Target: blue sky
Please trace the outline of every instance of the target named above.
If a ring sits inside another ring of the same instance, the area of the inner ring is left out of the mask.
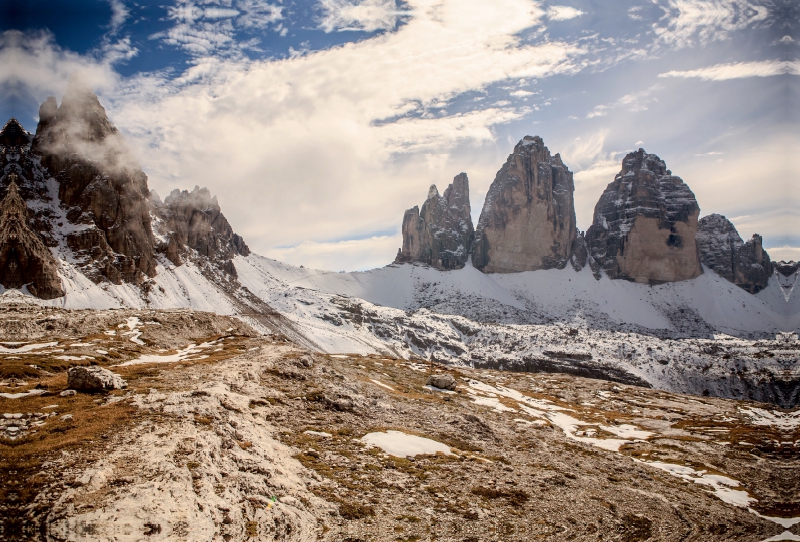
[[[475,220],[494,174],[523,135],[540,135],[553,153],[559,152],[575,175],[578,226],[588,228],[596,200],[618,170],[624,152],[640,147],[657,154],[695,190],[703,214],[722,213],[731,218],[744,238],[760,232],[773,258],[800,259],[800,139],[798,135],[800,10],[796,2],[749,0],[534,1],[530,0],[268,0],[19,2],[0,0],[0,115],[18,117],[29,130],[35,129],[38,104],[49,95],[60,97],[71,74],[77,71],[95,88],[113,121],[125,134],[158,193],[201,185],[218,195],[225,214],[256,252],[297,264],[334,269],[363,269],[389,263],[400,244],[399,229],[404,209],[422,203],[431,182],[443,189],[461,170],[469,174]]]

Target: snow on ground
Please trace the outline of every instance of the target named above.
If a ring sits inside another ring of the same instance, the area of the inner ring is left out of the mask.
[[[0,393],[0,398],[9,399],[18,399],[29,396],[38,395],[42,394],[47,393],[47,390],[37,389],[33,389],[25,392],[15,393]]]
[[[7,342],[0,343],[0,353],[21,354],[30,352],[36,350],[53,347],[58,345],[58,342],[54,342],[31,344]],[[10,348],[2,345],[13,345]]]
[[[743,508],[749,508],[751,504],[755,503],[756,499],[752,497],[744,490],[736,489],[742,485],[739,482],[723,475],[711,474],[703,470],[698,471],[688,466],[666,463],[659,461],[645,461],[645,463],[651,466],[667,472],[682,479],[696,484],[710,487],[713,491],[715,496],[726,503]]]
[[[172,363],[186,360],[193,356],[192,360],[199,360],[209,357],[206,355],[199,355],[203,350],[217,345],[222,339],[206,342],[199,344],[189,344],[186,348],[179,350],[174,354],[157,355],[159,354],[144,355],[132,360],[113,366],[126,366],[150,363]]]
[[[389,430],[385,432],[377,432],[369,433],[361,438],[361,442],[367,445],[382,448],[386,454],[398,457],[413,457],[419,455],[435,454],[441,452],[447,455],[452,455],[450,448],[446,445],[434,440],[393,430]]]
[[[800,428],[800,409],[792,412],[788,411],[768,410],[755,407],[743,407],[738,410],[749,418],[749,423],[761,426],[770,426],[782,431],[791,431]]]

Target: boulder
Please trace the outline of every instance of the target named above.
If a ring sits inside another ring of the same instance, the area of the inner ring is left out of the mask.
[[[565,267],[571,258],[578,233],[576,226],[573,195],[574,189],[573,175],[563,163],[559,154],[552,156],[540,137],[527,136],[520,141],[497,174],[487,194],[476,230],[473,248],[473,265],[485,273],[505,273]]]
[[[732,223],[724,216],[717,214],[711,214],[699,220],[696,239],[700,252],[701,262],[724,278],[751,293],[756,293],[766,287],[773,272],[773,266],[769,256],[763,248],[761,236],[756,234],[745,243]]]
[[[455,177],[441,197],[435,184],[430,186],[428,196],[421,209],[416,206],[405,212],[402,226],[403,246],[398,252],[395,263],[419,262],[442,270],[459,269],[465,266],[471,248],[474,232],[471,216],[468,179],[464,172]]]
[[[700,208],[692,191],[679,177],[673,175],[659,157],[640,149],[629,154],[623,159],[621,171],[607,187],[595,207],[593,222],[586,234],[586,244],[590,255],[610,278],[653,284],[657,284],[694,278],[703,273],[696,238]]]
[[[456,379],[452,375],[444,373],[446,374],[434,374],[429,377],[427,381],[427,385],[435,387],[440,389],[454,391],[456,388]]]
[[[124,388],[127,387],[126,381],[116,374],[107,369],[97,366],[79,367],[73,367],[68,370],[68,388],[84,392],[98,392]]]

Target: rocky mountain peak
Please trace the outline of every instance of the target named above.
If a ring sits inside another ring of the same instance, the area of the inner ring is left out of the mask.
[[[435,184],[430,186],[427,198],[421,210],[416,206],[407,210],[404,214],[402,230],[403,234],[403,246],[398,252],[395,263],[418,262],[443,270],[463,268],[468,258],[474,233],[469,200],[469,187],[467,175],[463,173],[457,175],[441,197]]]
[[[32,136],[27,132],[24,129],[17,119],[11,118],[3,127],[0,131],[0,146],[7,147],[22,147],[30,144]]]
[[[498,173],[487,194],[476,231],[472,263],[484,272],[513,272],[564,267],[570,259],[577,233],[573,194],[574,190],[573,174],[562,162],[560,155],[552,156],[540,136],[527,136],[520,140]]]
[[[699,206],[691,189],[668,169],[664,161],[654,154],[648,154],[643,148],[625,155],[621,170],[605,190],[595,208],[593,222],[586,234],[586,242],[590,254],[611,278],[619,278],[653,284],[689,279],[699,276],[702,272],[696,240]]]
[[[16,174],[11,173],[5,196],[0,203],[0,283],[6,288],[22,288],[26,286],[33,295],[45,299],[50,299],[63,296],[64,292],[57,270],[57,264],[53,256],[36,233],[28,225],[28,209],[19,192],[16,182],[18,178]]]
[[[208,189],[196,186],[191,192],[174,189],[161,204],[156,194],[152,193],[150,198],[154,205],[154,214],[157,218],[155,226],[156,232],[165,240],[159,247],[175,265],[181,265],[183,260],[197,255],[206,258],[230,275],[236,276],[235,268],[230,261],[237,255],[246,256],[250,254],[249,248],[241,237],[233,232],[232,228],[222,213],[216,196],[212,196]]]
[[[724,215],[712,214],[699,219],[697,241],[702,263],[724,278],[751,293],[755,293],[766,287],[773,272],[773,266],[767,253],[763,250],[761,236],[755,235],[745,243],[732,223]]]

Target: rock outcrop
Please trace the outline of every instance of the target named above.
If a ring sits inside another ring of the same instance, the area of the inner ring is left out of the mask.
[[[457,175],[441,197],[435,185],[431,185],[427,198],[421,210],[416,206],[405,212],[402,226],[403,244],[396,257],[395,263],[418,262],[443,270],[459,269],[465,266],[471,248],[474,232],[471,216],[468,179],[465,173]]]
[[[35,296],[45,299],[52,299],[65,295],[57,269],[57,263],[53,256],[37,234],[28,225],[28,208],[20,195],[15,181],[17,176],[11,173],[5,196],[0,204],[0,283],[6,288],[22,288],[26,286],[29,292]]]
[[[68,237],[68,246],[88,259],[83,269],[92,279],[99,280],[104,277],[115,283],[125,282],[140,283],[156,274],[155,241],[151,228],[147,178],[119,132],[109,120],[103,107],[90,89],[72,79],[59,108],[52,96],[40,108],[40,120],[30,152],[40,156],[42,164],[59,183],[59,200],[69,208],[67,219],[79,228]]]
[[[504,273],[565,267],[574,251],[577,234],[573,195],[574,189],[573,175],[563,163],[559,154],[552,156],[540,137],[525,136],[518,144],[498,173],[487,194],[476,230],[473,252],[473,266],[487,273]]]
[[[68,369],[68,380],[67,384],[68,388],[88,393],[107,391],[117,389],[123,389],[127,387],[127,383],[123,378],[109,370],[98,366],[79,366]]]
[[[699,207],[693,192],[679,177],[674,176],[659,157],[640,149],[629,154],[623,159],[621,171],[606,188],[595,208],[593,222],[585,234],[589,253],[610,278],[653,284],[657,284],[694,278],[703,273],[696,241]]]
[[[220,209],[216,196],[212,197],[207,188],[200,188],[196,186],[192,192],[173,190],[163,203],[153,191],[150,198],[155,214],[159,219],[155,226],[156,232],[165,240],[159,247],[175,265],[181,265],[184,258],[190,257],[190,251],[215,263],[222,269],[235,277],[236,272],[231,260],[237,255],[247,256],[251,253],[243,239],[235,233]]]
[[[763,248],[761,236],[756,234],[745,243],[732,223],[724,216],[717,214],[711,214],[700,219],[698,225],[697,242],[700,252],[701,262],[724,278],[751,293],[756,293],[766,287],[773,272],[773,266],[768,254]]]

